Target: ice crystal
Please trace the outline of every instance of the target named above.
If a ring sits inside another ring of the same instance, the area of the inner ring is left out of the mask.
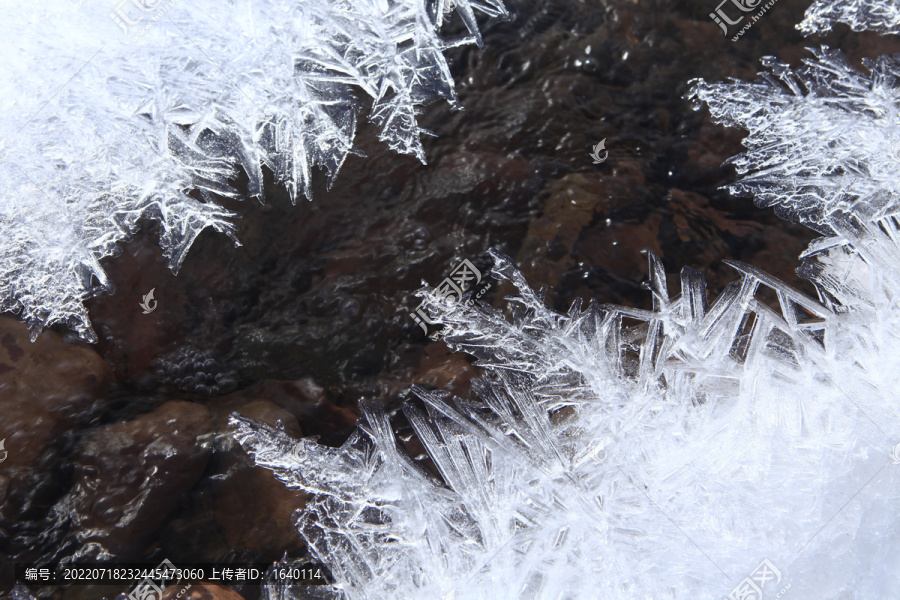
[[[900,185],[896,173],[900,152],[900,82],[900,62],[888,56],[864,62],[870,73],[864,74],[851,67],[842,53],[824,47],[812,51],[813,57],[805,60],[801,68],[793,69],[768,56],[762,62],[773,71],[754,82],[709,83],[702,81],[695,82],[690,95],[694,100],[707,104],[715,120],[726,125],[746,129],[748,134],[744,141],[747,151],[730,160],[742,178],[730,187],[731,193],[755,197],[758,206],[773,206],[779,215],[801,221],[821,233],[847,235],[855,219],[876,220],[895,211],[900,199]]]
[[[834,24],[839,22],[847,24],[855,31],[871,30],[884,34],[893,34],[900,33],[900,4],[895,0],[817,0],[807,10],[804,21],[796,26],[805,35],[816,33],[823,34],[829,32]]]
[[[416,115],[420,107],[441,98],[457,106],[453,82],[442,52],[448,45],[481,41],[474,11],[505,18],[506,10],[500,0],[441,0],[434,4],[421,0],[236,0],[232,2],[133,1],[88,3],[60,0],[48,3],[8,3],[0,30],[0,82],[4,91],[0,96],[0,157],[4,165],[0,201],[0,310],[17,312],[36,336],[45,325],[63,321],[89,341],[95,338],[82,300],[113,288],[100,263],[133,234],[140,218],[153,218],[161,223],[161,244],[170,267],[176,272],[196,236],[209,226],[234,238],[234,214],[217,203],[221,197],[241,197],[230,183],[240,168],[246,173],[250,195],[262,199],[262,166],[269,167],[292,194],[310,196],[314,169],[327,169],[330,183],[349,154],[358,153],[353,144],[360,104],[357,91],[371,98],[370,119],[378,125],[381,138],[390,148],[425,160]],[[437,28],[452,9],[459,12],[471,35],[458,40],[442,41]]]
[[[426,292],[426,306],[452,348],[475,355],[485,375],[473,384],[476,400],[418,388],[403,412],[435,468],[433,473],[402,449],[380,404],[366,400],[358,430],[340,449],[288,437],[283,430],[233,415],[236,437],[255,459],[289,485],[312,494],[297,524],[312,553],[331,568],[337,582],[331,597],[351,600],[411,597],[433,599],[742,598],[757,585],[766,598],[790,592],[792,599],[893,598],[900,582],[897,466],[900,461],[900,309],[897,305],[900,223],[895,210],[896,182],[888,176],[893,118],[891,60],[881,59],[870,78],[851,71],[839,55],[823,50],[798,73],[769,60],[777,75],[757,83],[695,84],[692,96],[707,103],[716,121],[748,129],[747,152],[735,161],[744,177],[734,188],[825,234],[808,249],[800,272],[818,295],[815,299],[745,263],[730,262],[738,277],[710,304],[703,275],[690,267],[681,270],[680,293],[672,295],[661,259],[649,254],[652,311],[576,302],[565,315],[549,309],[509,259],[494,252],[494,275],[516,286],[507,312]],[[761,580],[753,576],[762,565],[776,569]]]

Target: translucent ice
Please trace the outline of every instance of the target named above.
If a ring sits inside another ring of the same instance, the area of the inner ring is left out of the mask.
[[[762,61],[774,71],[755,82],[708,83],[696,80],[689,95],[698,103],[706,103],[715,121],[747,130],[746,151],[730,160],[742,178],[728,188],[735,194],[753,196],[758,206],[773,207],[779,215],[803,224],[823,234],[804,255],[803,275],[817,283],[821,301],[838,311],[852,309],[857,314],[891,306],[900,283],[897,277],[895,236],[900,198],[900,181],[895,177],[900,159],[900,61],[889,56],[863,62],[870,71],[866,75],[852,68],[842,53],[822,47],[797,70],[768,57]]]
[[[900,4],[895,0],[816,0],[807,10],[804,21],[797,25],[798,29],[806,35],[816,33],[823,34],[829,32],[834,24],[840,22],[848,25],[855,31],[871,30],[884,34],[893,34],[900,33]]]
[[[332,181],[353,147],[361,93],[371,98],[370,118],[379,126],[381,139],[395,150],[424,158],[416,116],[420,106],[441,98],[456,106],[454,86],[441,50],[452,44],[480,41],[474,12],[503,17],[507,14],[500,0],[458,0],[433,4],[424,0],[236,0],[232,2],[139,0],[89,2],[60,0],[37,3],[5,2],[0,30],[0,158],[3,164],[0,203],[0,310],[17,312],[36,336],[45,325],[63,321],[89,341],[95,338],[82,300],[113,287],[99,263],[130,238],[142,216],[161,222],[161,244],[172,270],[177,271],[196,236],[209,226],[234,238],[233,212],[224,209],[216,199],[239,196],[229,183],[243,168],[251,195],[262,198],[262,166],[268,166],[294,197],[301,193],[310,198],[312,171],[324,167]],[[459,40],[441,40],[436,27],[455,10],[461,15],[471,35]]]
[[[864,74],[852,68],[840,52],[824,48],[812,51],[813,57],[805,60],[802,68],[792,69],[770,57],[762,62],[773,71],[757,81],[712,84],[702,81],[695,82],[691,92],[693,98],[708,105],[715,120],[729,126],[743,128],[749,132],[744,141],[747,151],[730,160],[742,178],[729,188],[734,194],[754,197],[758,206],[774,206],[778,214],[798,220],[823,233],[843,232],[852,213],[871,220],[894,210],[900,201],[900,183],[895,176],[900,153],[900,112],[898,106],[900,63],[889,57],[865,61],[870,73]]]
[[[519,289],[511,322],[498,311],[427,297],[451,347],[476,355],[487,376],[475,384],[477,403],[414,387],[422,406],[408,405],[404,412],[440,476],[428,472],[399,447],[380,404],[367,401],[358,432],[339,449],[290,438],[281,431],[234,415],[237,437],[260,465],[272,469],[284,482],[314,495],[297,524],[311,551],[331,568],[340,586],[333,597],[368,599],[392,597],[451,598],[723,598],[766,557],[813,598],[838,598],[837,590],[900,582],[896,573],[872,579],[884,565],[865,558],[874,541],[883,552],[900,550],[896,537],[857,533],[870,519],[897,528],[891,512],[900,506],[888,455],[900,432],[895,367],[886,372],[883,356],[854,344],[847,313],[837,312],[747,265],[733,263],[740,277],[709,307],[703,277],[691,268],[681,272],[681,294],[671,298],[660,261],[651,255],[652,311],[577,304],[565,316],[547,309],[508,259],[495,254],[495,276],[510,279]],[[821,563],[836,542],[846,546],[845,564],[817,583]],[[765,288],[776,294],[777,304],[769,305],[760,299]],[[839,509],[858,492],[858,502]]]
[[[840,55],[824,50],[798,72],[769,60],[776,74],[756,83],[694,84],[692,97],[708,104],[715,120],[748,129],[747,152],[734,160],[742,179],[733,188],[824,234],[806,251],[801,271],[816,299],[746,264],[731,262],[737,278],[711,303],[700,271],[683,268],[677,290],[670,287],[660,258],[649,255],[653,310],[576,303],[565,315],[548,309],[509,259],[494,252],[494,275],[518,289],[506,312],[426,292],[426,309],[452,348],[475,355],[485,375],[472,386],[477,399],[462,399],[419,388],[404,413],[431,462],[416,461],[400,446],[379,403],[365,401],[358,431],[340,448],[329,448],[235,415],[236,437],[258,462],[288,484],[312,495],[297,524],[313,555],[330,566],[339,584],[329,590],[335,599],[405,598],[448,599],[744,598],[757,585],[764,596],[824,600],[894,598],[900,582],[900,494],[896,485],[900,460],[900,308],[897,303],[900,228],[890,150],[896,97],[892,62],[882,58],[868,77],[850,70]]]

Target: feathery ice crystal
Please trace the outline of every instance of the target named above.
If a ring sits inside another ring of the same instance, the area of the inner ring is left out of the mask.
[[[405,406],[405,414],[440,476],[433,475],[401,449],[379,404],[365,401],[358,431],[339,449],[289,438],[282,430],[233,415],[236,437],[255,459],[289,485],[313,495],[297,524],[311,551],[331,568],[338,582],[330,596],[349,600],[393,598],[461,599],[734,598],[760,584],[767,598],[789,589],[792,599],[894,598],[900,586],[900,495],[896,483],[900,474],[889,456],[900,438],[900,306],[900,238],[893,148],[898,88],[893,60],[880,59],[869,77],[851,71],[841,55],[823,49],[799,71],[771,61],[775,74],[757,83],[693,84],[692,97],[708,104],[715,121],[749,130],[746,153],[734,160],[744,178],[733,187],[826,235],[807,250],[800,273],[817,290],[816,300],[750,266],[733,262],[739,277],[709,306],[703,274],[688,267],[681,272],[679,295],[672,297],[660,259],[650,255],[652,311],[576,303],[566,315],[547,309],[510,260],[494,252],[494,275],[511,281],[519,291],[511,301],[511,320],[495,308],[455,303],[428,290],[426,306],[443,325],[447,344],[476,356],[486,375],[473,386],[480,403],[414,387],[420,402]],[[747,579],[765,559],[778,570],[765,581]],[[303,597],[288,587],[287,597]]]
[[[897,81],[900,70],[900,62],[888,57],[865,62],[871,73],[866,75],[852,68],[840,52],[823,47],[795,71],[771,58],[762,60],[773,72],[754,82],[708,84],[702,81],[696,83],[692,91],[693,98],[708,104],[714,118],[725,125],[743,128],[750,132],[743,142],[748,151],[729,160],[743,178],[729,188],[734,195],[755,196],[758,207],[773,206],[779,215],[796,219],[824,234],[850,235],[847,229],[855,218],[876,220],[896,209],[900,198],[900,181],[896,176],[900,152],[900,86]]]
[[[834,24],[839,22],[847,24],[855,31],[871,30],[884,34],[893,34],[900,33],[900,5],[894,0],[817,0],[807,9],[804,21],[796,26],[805,35],[816,33],[823,34],[829,32]]]
[[[99,264],[133,234],[142,216],[161,222],[161,246],[172,270],[177,272],[191,243],[208,226],[235,238],[234,214],[217,203],[216,197],[241,197],[229,182],[241,167],[248,177],[250,195],[262,199],[262,166],[269,167],[295,198],[300,192],[310,198],[313,169],[326,168],[331,182],[353,148],[359,105],[354,89],[372,97],[370,116],[387,146],[425,161],[416,117],[419,107],[442,98],[456,107],[456,93],[442,51],[450,45],[481,41],[474,11],[497,17],[508,16],[501,0],[236,0],[232,2],[139,0],[88,2],[60,0],[40,3],[9,2],[0,29],[0,88],[0,157],[4,166],[0,195],[0,310],[18,313],[36,338],[43,326],[63,322],[88,340],[96,339],[82,300],[114,287]],[[455,10],[460,14],[470,34],[457,40],[442,40],[436,28]]]

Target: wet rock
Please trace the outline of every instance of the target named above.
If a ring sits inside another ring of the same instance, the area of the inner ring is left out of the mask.
[[[186,499],[186,494],[200,479],[212,450],[201,438],[213,428],[208,411],[204,406],[192,402],[172,401],[164,404],[154,411],[129,421],[100,427],[89,432],[80,442],[75,451],[72,489],[53,511],[60,527],[70,528],[74,536],[71,555],[83,559],[141,560],[147,543],[160,526]]]
[[[7,552],[14,555],[28,552],[20,539],[36,520],[41,518],[65,489],[65,458],[74,444],[78,431],[96,420],[103,407],[101,400],[114,382],[111,370],[93,348],[67,344],[53,331],[45,331],[31,344],[26,326],[11,318],[0,316],[0,440],[4,440],[5,452],[0,452],[0,555]]]
[[[416,370],[409,373],[409,382],[437,389],[449,391],[455,395],[464,398],[469,397],[471,380],[479,375],[478,369],[472,365],[473,359],[467,355],[451,351],[443,342],[433,342],[426,346]]]
[[[186,288],[187,280],[175,277],[167,267],[158,244],[158,226],[147,220],[142,220],[142,229],[129,244],[125,245],[120,256],[104,262],[104,267],[117,288],[114,295],[101,295],[86,302],[99,338],[98,349],[113,367],[119,380],[128,384],[139,384],[147,388],[151,362],[159,357],[175,344],[189,327],[190,318],[189,309],[196,309],[188,299]],[[157,307],[147,315],[141,307],[142,298],[153,289]]]
[[[258,468],[234,440],[227,424],[227,414],[234,412],[275,425],[279,421],[292,436],[299,437],[302,432],[294,416],[273,403],[263,400],[232,399],[217,406],[215,419],[216,433],[212,443],[214,451],[203,479],[191,493],[189,506],[174,519],[163,535],[163,545],[173,548],[175,559],[216,561],[233,554],[273,559],[285,551],[301,551],[303,546],[299,535],[293,527],[293,514],[305,505],[306,495],[286,487],[269,471]]]
[[[237,386],[238,374],[215,357],[212,352],[202,350],[192,346],[183,346],[170,353],[154,361],[151,365],[161,385],[167,384],[180,391],[203,395],[216,395],[233,391]]]
[[[173,561],[217,561],[229,556],[237,555],[260,561],[277,560],[284,552],[299,553],[305,548],[294,526],[294,513],[305,505],[306,495],[287,488],[269,471],[255,466],[250,458],[234,439],[227,421],[232,411],[274,425],[280,422],[290,436],[297,437],[322,432],[326,440],[339,443],[355,426],[358,414],[330,403],[323,389],[308,380],[290,382],[269,382],[219,398],[209,405],[215,430],[210,442],[214,450],[203,477],[191,493],[189,504],[172,521],[163,534],[161,544]]]
[[[335,405],[330,399],[327,391],[309,378],[291,381],[268,381],[256,386],[222,397],[209,406],[219,424],[224,424],[232,410],[250,410],[248,416],[274,422],[274,419],[282,419],[288,432],[294,435],[294,426],[298,435],[318,435],[322,443],[341,443],[353,430],[359,417],[358,411]]]
[[[623,238],[638,235],[642,244],[657,250],[656,233],[652,220],[630,218],[641,223],[635,232],[624,227],[629,211],[636,211],[636,200],[648,194],[640,167],[633,161],[623,161],[609,173],[570,174],[551,183],[544,195],[546,199],[540,216],[532,221],[520,251],[516,258],[527,278],[537,284],[546,285],[555,290],[561,289],[563,275],[577,265],[576,247],[586,232],[604,231],[607,238]],[[635,271],[634,262],[640,255],[620,256],[617,239],[610,239],[605,252],[599,255],[591,262],[620,276],[629,275]]]

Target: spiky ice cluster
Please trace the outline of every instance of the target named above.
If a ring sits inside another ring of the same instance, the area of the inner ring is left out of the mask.
[[[328,448],[235,415],[236,436],[261,466],[271,469],[288,485],[313,494],[297,525],[312,552],[332,569],[340,585],[332,589],[334,598],[553,598],[745,598],[755,584],[768,598],[789,589],[791,599],[893,598],[900,582],[900,492],[897,487],[900,458],[900,312],[896,304],[900,259],[894,183],[881,150],[890,146],[894,62],[883,58],[871,76],[851,72],[840,55],[824,50],[797,72],[772,61],[776,74],[754,84],[694,82],[692,97],[708,104],[715,121],[748,129],[748,152],[735,160],[744,178],[734,187],[827,235],[809,248],[800,274],[817,290],[817,300],[748,265],[731,262],[739,277],[709,306],[703,274],[688,267],[681,272],[681,293],[672,297],[660,259],[650,254],[652,310],[576,303],[566,315],[549,310],[510,260],[494,252],[494,275],[515,285],[510,314],[426,293],[427,306],[444,327],[445,341],[453,348],[476,356],[486,375],[474,385],[477,402],[415,387],[419,401],[405,407],[405,414],[437,472],[431,473],[399,447],[383,409],[366,401],[359,429],[341,448]]]
[[[797,29],[806,35],[810,35],[815,33],[822,34],[829,32],[835,23],[843,23],[849,25],[853,31],[871,30],[883,34],[893,34],[900,33],[900,5],[894,0],[816,0],[806,11],[804,21],[797,25]]]
[[[802,68],[793,69],[768,56],[762,63],[773,71],[754,82],[717,83],[695,82],[691,97],[708,105],[714,118],[725,125],[744,128],[749,132],[743,143],[748,151],[729,160],[742,178],[729,188],[736,195],[753,196],[759,207],[773,207],[780,216],[797,220],[824,234],[846,233],[848,222],[856,219],[877,220],[894,210],[900,197],[900,182],[895,175],[900,158],[900,110],[897,77],[900,73],[900,63],[889,57],[865,61],[870,74],[864,74],[851,67],[841,52],[825,47],[811,51],[814,57],[805,59]]]
[[[420,107],[441,98],[457,106],[453,82],[442,51],[452,45],[481,41],[474,12],[507,17],[501,0],[341,0],[237,0],[233,2],[140,0],[89,2],[58,0],[40,3],[6,2],[0,31],[0,156],[3,166],[0,182],[0,310],[16,312],[36,337],[45,325],[62,322],[91,342],[96,339],[82,300],[113,287],[99,261],[117,254],[144,217],[161,223],[161,245],[172,271],[177,271],[195,238],[208,226],[235,239],[234,213],[218,204],[221,197],[242,198],[230,183],[243,169],[250,195],[263,199],[263,166],[288,187],[292,200],[300,193],[310,198],[313,171],[324,167],[331,183],[353,148],[361,92],[371,99],[370,119],[379,126],[379,138],[391,148],[425,160],[416,115]],[[443,40],[437,28],[455,9],[470,31],[463,39]]]

